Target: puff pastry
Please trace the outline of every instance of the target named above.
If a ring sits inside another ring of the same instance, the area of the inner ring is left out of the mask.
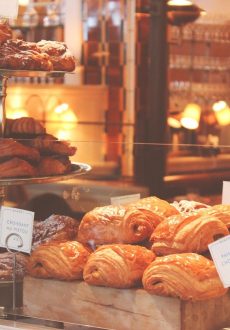
[[[37,171],[35,167],[34,167],[28,162],[22,159],[15,157],[13,158],[8,160],[1,163],[0,164],[0,178],[8,178],[27,177],[33,177],[37,176]]]
[[[183,254],[176,254],[162,257],[158,257],[148,266],[144,272],[142,281],[145,290],[152,294],[167,296],[178,297],[183,300],[191,300],[195,301],[208,299],[224,295],[228,291],[223,286],[220,280],[214,265],[212,261],[200,255],[193,253],[185,253]]]
[[[188,216],[184,215],[178,215],[170,217],[159,224],[153,233],[150,239],[153,242],[152,249],[156,254],[161,255],[165,255],[174,253],[187,252],[198,252],[200,253],[205,251],[208,249],[208,245],[212,242],[217,238],[228,235],[228,230],[225,224],[218,219],[217,217],[213,216],[201,216],[197,214]]]
[[[134,243],[143,241],[150,236],[154,228],[153,223],[145,214],[136,208],[132,207],[109,205],[110,206],[98,207],[85,214],[80,224],[78,234],[78,241],[85,243],[89,243],[93,245],[107,244],[112,243]]]
[[[38,246],[32,253],[30,258],[28,264],[27,268],[29,275],[36,277],[43,278],[51,278],[63,280],[71,280],[82,279],[83,273],[83,269],[90,254],[90,250],[77,241],[67,241],[65,242],[53,242]]]
[[[218,204],[220,205],[215,205],[207,209],[202,210],[201,209],[199,213],[205,215],[215,216],[220,220],[230,229],[230,205],[226,205]]]
[[[158,198],[154,196],[150,196],[142,199],[134,203],[130,204],[130,206],[133,206],[137,208],[145,214],[153,224],[154,228],[165,218],[175,214],[178,214],[179,212],[177,209],[166,201]]]
[[[96,251],[91,254],[84,269],[83,278],[89,284],[93,285],[120,288],[128,288],[140,285],[143,273],[147,266],[155,259],[155,255],[149,250],[144,247],[131,245],[117,244],[112,245],[100,246]]]
[[[20,117],[22,118],[14,119],[6,119],[6,125],[5,136],[10,137],[19,137],[23,136],[30,137],[35,135],[45,134],[46,131],[44,126],[37,120],[33,118],[29,117]]]
[[[53,156],[54,157],[49,156],[51,157],[41,157],[41,159],[38,165],[37,169],[40,176],[46,176],[59,175],[70,172],[71,170],[71,163],[68,157],[60,157],[62,156],[57,157]]]
[[[38,162],[40,158],[40,155],[38,151],[34,148],[26,146],[14,140],[9,138],[10,139],[1,139],[0,142],[0,161],[3,161],[7,159],[7,160],[13,157],[17,157],[22,158],[28,161],[34,162]]]
[[[78,221],[68,216],[60,215],[53,214],[44,221],[36,222],[33,229],[33,248],[44,243],[55,241],[62,241],[75,240],[77,235],[78,227]]]

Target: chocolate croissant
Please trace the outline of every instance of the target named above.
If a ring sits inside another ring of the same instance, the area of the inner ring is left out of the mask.
[[[130,206],[133,206],[137,208],[145,214],[153,224],[154,228],[165,218],[175,214],[178,214],[179,212],[177,209],[166,201],[158,198],[154,196],[150,196],[142,199],[134,203],[130,204]]]
[[[87,213],[86,213],[81,222],[79,227],[78,240],[83,243],[89,243],[95,245],[115,243],[136,243],[142,241],[151,236],[154,226],[153,222],[141,211],[134,207],[130,207],[110,205],[108,206],[98,207]]]
[[[218,204],[220,205],[215,205],[207,209],[201,209],[199,213],[203,215],[211,216],[215,216],[216,217],[220,220],[230,229],[230,205],[226,205]]]
[[[140,285],[143,273],[147,266],[154,260],[155,256],[152,252],[144,247],[132,245],[116,244],[111,245],[100,246],[95,252],[91,254],[84,269],[83,278],[89,284],[93,285],[120,288],[131,288]]]
[[[158,257],[148,266],[144,272],[142,281],[145,290],[152,294],[167,296],[178,297],[183,300],[191,300],[195,301],[208,299],[224,295],[228,291],[223,286],[220,280],[213,262],[210,260],[200,255],[192,253],[185,253],[183,254],[175,254],[162,257]]]
[[[34,277],[43,278],[50,278],[64,280],[71,280],[82,279],[83,273],[83,269],[90,254],[90,250],[77,241],[68,241],[64,242],[53,242],[38,246],[32,253],[28,263],[27,268],[28,274]]]
[[[42,40],[37,43],[38,47],[42,53],[48,54],[51,61],[53,65],[54,70],[57,71],[67,71],[72,72],[75,68],[75,61],[74,57],[71,53],[67,47],[65,43],[61,42],[53,41]]]
[[[6,123],[5,136],[8,137],[16,137],[20,138],[21,137],[25,137],[29,138],[37,135],[44,134],[46,130],[45,129],[43,125],[37,120],[31,117],[20,117],[22,118],[14,119],[6,119]]]
[[[174,253],[189,252],[198,252],[200,253],[208,250],[208,244],[212,243],[216,239],[228,235],[228,230],[225,224],[216,217],[214,216],[206,216],[194,215],[188,216],[184,215],[177,215],[168,218],[159,224],[153,233],[150,239],[153,242],[152,249],[157,255],[165,255]]]
[[[33,239],[32,243],[34,248],[41,244],[46,243],[53,241],[62,241],[75,240],[77,235],[78,227],[79,226],[78,221],[68,216],[60,215],[53,214],[44,221],[36,222],[33,229]]]

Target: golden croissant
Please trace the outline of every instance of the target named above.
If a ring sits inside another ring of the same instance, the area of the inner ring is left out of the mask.
[[[168,218],[159,224],[153,233],[150,239],[153,242],[152,249],[156,254],[161,255],[165,255],[174,253],[187,252],[198,252],[200,253],[208,250],[208,244],[212,243],[216,239],[228,235],[228,230],[225,224],[216,217],[207,215],[201,216],[197,214],[195,215],[187,216],[179,215],[173,216]]]
[[[36,277],[43,278],[51,278],[63,280],[69,280],[82,279],[83,273],[83,269],[90,254],[89,249],[84,246],[80,243],[76,241],[67,241],[65,242],[53,242],[45,244],[39,246],[33,251],[29,260],[27,268],[29,275]]]
[[[208,215],[212,216],[216,216],[219,219],[230,229],[230,205],[226,205],[218,204],[220,205],[215,205],[207,209],[200,210],[200,214]]]
[[[178,297],[183,300],[203,300],[224,295],[228,291],[223,286],[220,280],[214,265],[212,261],[200,255],[193,253],[185,253],[183,254],[177,254],[161,257],[157,257],[147,268],[144,272],[142,281],[145,290],[152,294],[167,296]]]
[[[104,286],[118,288],[128,288],[140,285],[143,273],[146,268],[155,258],[154,253],[144,247],[132,245],[118,244],[114,244],[112,245],[107,245],[99,247],[89,258],[84,269],[84,273],[83,275],[84,279],[88,284],[100,286]]]
[[[150,237],[151,233],[153,232],[154,226],[153,222],[142,212],[136,208],[132,207],[109,205],[110,206],[98,207],[85,214],[80,224],[78,234],[78,240],[83,243],[89,243],[95,245],[115,243],[133,243],[140,242]]]

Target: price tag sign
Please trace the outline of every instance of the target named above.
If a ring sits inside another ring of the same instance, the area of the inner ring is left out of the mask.
[[[17,18],[18,14],[18,9],[19,7],[18,0],[0,0],[0,15],[1,17],[14,18],[12,19]]]
[[[225,288],[230,287],[230,235],[227,236],[222,238],[210,244],[209,245],[209,250],[211,254],[213,261],[215,265],[220,278]]]
[[[131,195],[125,195],[121,196],[111,197],[111,204],[114,205],[122,205],[136,202],[136,201],[140,200],[140,194],[133,194]]]
[[[27,253],[31,252],[34,216],[34,212],[29,211],[15,208],[6,207],[2,206],[0,216],[0,247],[6,247],[6,241],[8,236],[11,235],[7,243],[8,247],[11,249]],[[19,246],[23,243],[20,248]]]
[[[222,204],[226,204],[224,205],[230,204],[230,183],[229,181],[225,181],[223,182],[222,197]]]

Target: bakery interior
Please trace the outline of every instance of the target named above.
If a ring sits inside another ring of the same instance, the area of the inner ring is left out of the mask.
[[[57,175],[49,169],[46,180],[27,175],[8,176],[2,171],[0,182],[0,196],[2,205],[36,212],[31,257],[26,254],[26,263],[17,253],[18,267],[9,266],[9,255],[3,247],[0,253],[0,329],[111,329],[218,330],[230,327],[230,295],[220,282],[208,250],[208,244],[228,234],[230,226],[230,206],[222,204],[223,181],[230,181],[230,5],[229,0],[19,0],[19,17],[7,21],[12,31],[12,38],[37,43],[41,40],[64,42],[76,59],[76,66],[73,72],[59,75],[13,74],[5,82],[1,78],[1,90],[7,83],[6,96],[2,94],[6,117],[10,124],[24,117],[32,118],[40,128],[60,141],[59,148],[67,147],[71,163],[84,168],[81,173],[64,172]],[[106,253],[107,244],[112,259],[107,265],[112,265],[123,248],[123,255],[142,255],[142,283],[119,283],[117,271],[121,268],[125,279],[125,266],[114,266],[114,277],[109,271],[109,266],[100,265],[100,254]],[[88,260],[82,275],[59,274],[61,268],[65,269],[65,263],[57,262],[58,253],[71,250]],[[129,217],[141,222],[140,234],[134,223],[133,231],[137,236],[127,239],[122,231],[116,233],[114,228],[103,229],[97,221],[111,214],[117,222]],[[179,280],[161,288],[156,262],[180,265],[171,271]],[[95,266],[91,257],[95,254],[103,278],[92,281],[89,274]],[[16,141],[26,146],[33,146],[33,138],[16,133]],[[190,272],[186,265],[190,262],[190,269],[198,267],[205,269],[202,290],[196,269]],[[162,218],[169,228],[173,215],[176,219],[172,229],[174,237],[161,224]],[[1,277],[5,262],[9,267],[11,280]],[[55,272],[46,262],[46,258],[60,270]],[[15,271],[18,278],[15,288],[11,276]],[[64,238],[55,238],[63,228]],[[187,282],[181,289],[179,284],[184,278]],[[150,281],[155,272],[155,287]],[[21,268],[26,268],[25,275],[20,275]],[[0,76],[5,75],[1,71],[1,58],[0,54]],[[69,141],[67,145],[62,145],[62,141]],[[153,263],[156,270],[149,268]],[[162,235],[169,236],[169,242]],[[189,238],[184,238],[187,230]]]

